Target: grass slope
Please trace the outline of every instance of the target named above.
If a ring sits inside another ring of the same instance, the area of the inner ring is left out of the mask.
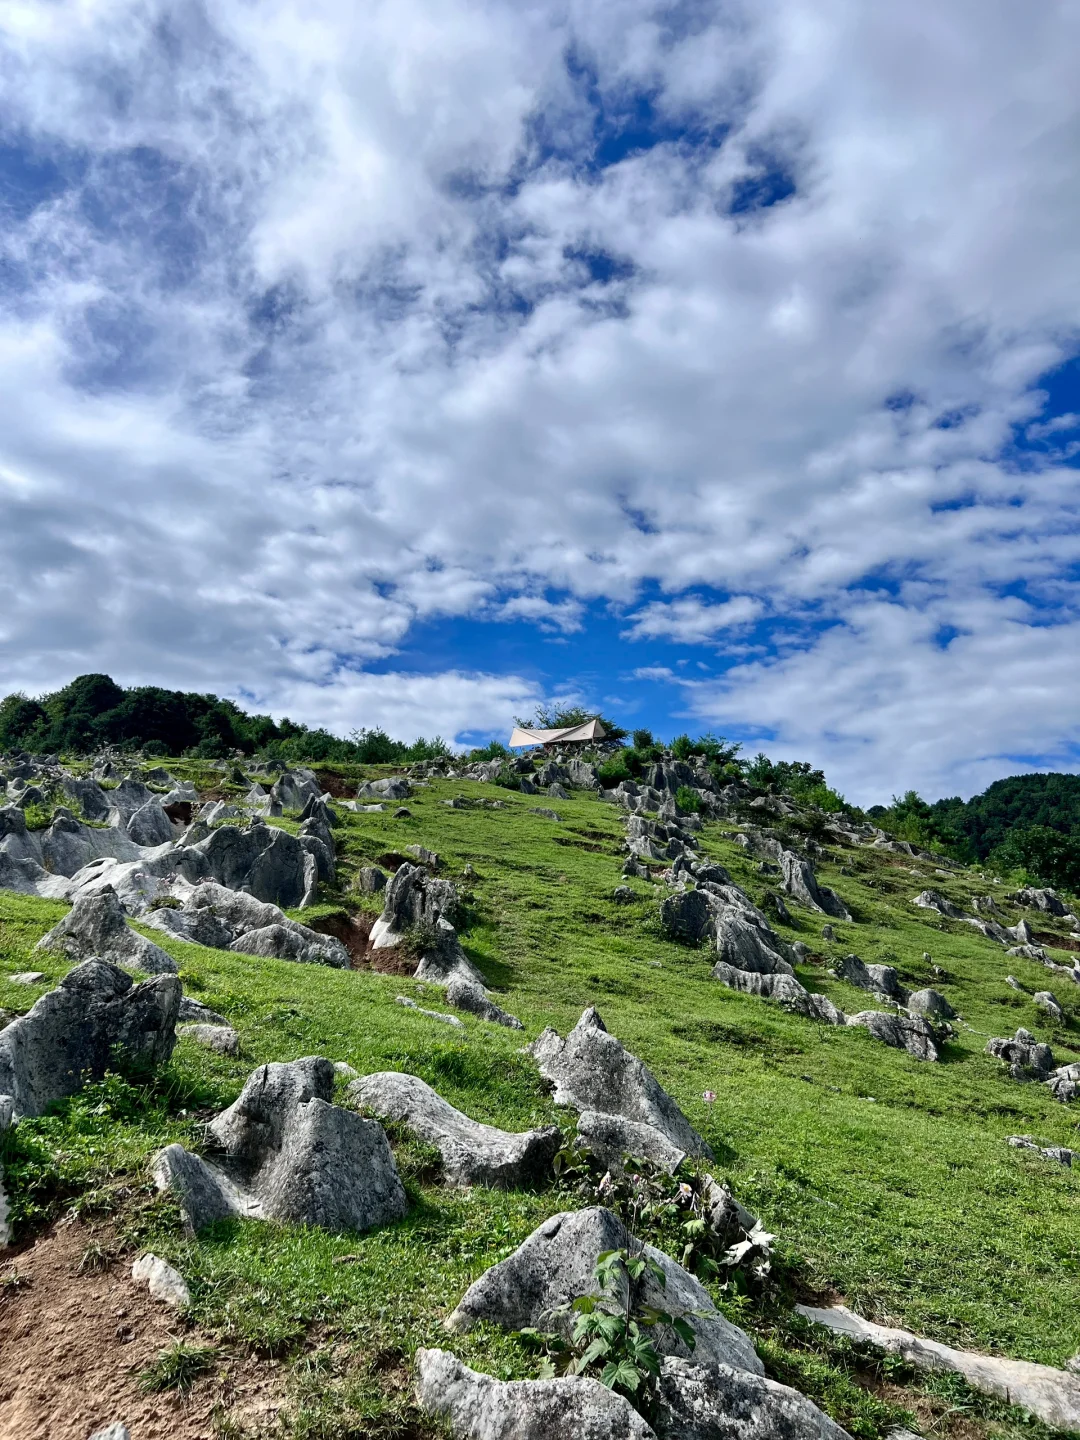
[[[286,1434],[315,1436],[428,1434],[406,1399],[407,1362],[416,1345],[447,1342],[439,1324],[473,1278],[512,1250],[546,1214],[582,1202],[563,1193],[454,1192],[435,1184],[429,1153],[406,1137],[395,1137],[413,1205],[404,1223],[359,1238],[237,1222],[185,1241],[172,1203],[153,1194],[146,1163],[155,1149],[174,1138],[198,1149],[200,1122],[234,1097],[256,1063],[321,1053],[366,1072],[389,1068],[418,1074],[473,1117],[513,1129],[572,1117],[556,1113],[521,1045],[551,1023],[564,1034],[588,1004],[650,1067],[717,1151],[717,1171],[782,1241],[775,1285],[756,1297],[718,1289],[718,1302],[756,1336],[772,1373],[802,1387],[859,1435],[882,1434],[905,1408],[1009,1433],[1016,1417],[950,1382],[918,1382],[896,1363],[871,1365],[790,1318],[793,1298],[834,1295],[864,1314],[956,1344],[1059,1365],[1080,1348],[1080,1175],[1005,1145],[1006,1135],[1028,1131],[1045,1143],[1076,1143],[1076,1115],[1040,1086],[1016,1084],[983,1050],[986,1038],[1026,1025],[1066,1060],[1080,1056],[1079,993],[969,929],[911,906],[910,897],[929,884],[960,901],[993,888],[971,871],[945,876],[899,855],[837,850],[816,868],[857,917],[825,944],[819,917],[795,909],[796,925],[777,929],[812,949],[799,977],[852,1013],[875,1002],[825,973],[846,952],[896,965],[909,985],[938,985],[963,1016],[940,1065],[922,1064],[858,1031],[819,1026],[715,983],[708,951],[677,947],[660,933],[656,888],[635,881],[636,903],[616,905],[623,827],[615,807],[585,798],[555,802],[559,824],[529,813],[534,799],[465,781],[436,781],[410,801],[411,818],[346,814],[338,835],[342,875],[416,841],[437,851],[467,900],[466,948],[526,1027],[526,1036],[465,1017],[462,1034],[396,1004],[398,994],[444,1009],[440,991],[400,976],[302,966],[188,946],[148,931],[179,960],[186,990],[226,1014],[242,1034],[242,1058],[225,1060],[183,1039],[168,1070],[144,1088],[113,1079],[0,1140],[17,1231],[26,1235],[64,1205],[86,1214],[113,1213],[125,1237],[171,1258],[192,1284],[195,1321],[224,1343],[289,1357],[292,1406]],[[37,994],[7,977],[32,965],[56,980],[66,966],[30,949],[67,907],[0,892],[0,1007],[25,1011]],[[505,1377],[536,1374],[537,1358],[512,1337],[485,1330],[452,1343],[465,1361]],[[720,825],[707,825],[701,842],[758,901],[767,881]],[[1004,985],[1009,972],[1032,990],[1053,987],[1069,1013],[1054,1029],[1026,996]],[[505,809],[449,809],[442,800],[502,798]],[[344,891],[320,910],[379,906]]]

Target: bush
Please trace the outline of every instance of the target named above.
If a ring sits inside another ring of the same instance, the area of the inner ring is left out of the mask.
[[[495,777],[494,782],[500,786],[509,790],[519,791],[521,787],[520,782],[520,777],[507,766],[503,766],[499,771]]]
[[[620,753],[605,761],[597,770],[597,775],[602,787],[606,789],[614,788],[624,781],[628,781],[632,778],[631,771],[624,754]]]
[[[650,750],[655,744],[654,738],[652,732],[648,729],[643,728],[632,731],[632,741],[634,749],[640,751]]]
[[[672,741],[671,750],[675,758],[682,761],[688,760],[694,752],[693,743],[687,733],[678,736]]]
[[[699,796],[694,790],[687,786],[680,786],[676,792],[675,799],[677,808],[687,813],[698,813],[701,808],[701,801]]]
[[[486,746],[474,748],[467,757],[469,761],[478,762],[500,759],[511,759],[511,751],[500,741],[492,739]]]

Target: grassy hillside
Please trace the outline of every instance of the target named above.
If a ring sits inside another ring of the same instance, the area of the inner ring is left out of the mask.
[[[857,1030],[824,1028],[712,981],[713,954],[669,942],[658,927],[659,889],[634,880],[635,904],[615,904],[624,829],[617,809],[589,797],[554,803],[450,779],[417,791],[409,817],[344,813],[338,840],[343,889],[316,912],[327,919],[380,905],[347,889],[357,866],[417,842],[437,851],[467,901],[463,944],[532,1040],[546,1024],[565,1032],[594,1003],[613,1032],[651,1067],[717,1152],[717,1172],[780,1239],[778,1259],[768,1285],[751,1293],[713,1287],[719,1305],[756,1338],[772,1374],[797,1384],[860,1436],[882,1435],[908,1411],[957,1434],[1040,1429],[954,1383],[918,1381],[898,1363],[872,1363],[792,1319],[793,1301],[825,1296],[950,1343],[1058,1365],[1080,1349],[1080,1175],[1005,1144],[1006,1135],[1029,1132],[1045,1144],[1075,1145],[1077,1115],[1041,1086],[1017,1084],[983,1049],[987,1038],[1027,1026],[1065,1061],[1080,1058],[1080,991],[963,926],[910,906],[911,896],[931,884],[959,902],[995,887],[973,870],[945,875],[899,854],[833,849],[816,870],[844,899],[858,923],[835,925],[835,942],[821,940],[821,919],[792,905],[795,926],[776,928],[812,951],[798,978],[852,1014],[876,1002],[825,973],[844,953],[897,966],[906,984],[941,988],[962,1015],[940,1065],[923,1064]],[[411,1070],[471,1116],[510,1128],[573,1120],[553,1108],[517,1033],[465,1017],[462,1033],[395,1004],[398,994],[444,1010],[440,991],[399,975],[301,966],[185,945],[149,931],[180,964],[186,990],[225,1014],[241,1033],[243,1056],[227,1060],[182,1040],[168,1069],[146,1087],[110,1080],[46,1118],[23,1123],[0,1142],[18,1236],[27,1237],[65,1209],[116,1229],[120,1243],[151,1245],[187,1276],[195,1299],[192,1322],[230,1364],[249,1354],[274,1360],[289,1401],[275,1433],[314,1437],[433,1435],[409,1403],[406,1371],[416,1345],[447,1343],[439,1324],[472,1279],[515,1247],[544,1216],[583,1201],[555,1187],[534,1194],[444,1190],[423,1147],[394,1137],[413,1205],[405,1222],[359,1238],[233,1222],[185,1241],[173,1203],[152,1193],[146,1162],[169,1139],[199,1148],[199,1122],[234,1098],[256,1063],[320,1053],[364,1071]],[[0,892],[0,1007],[21,1012],[38,994],[7,979],[67,907]],[[514,1338],[483,1329],[451,1344],[466,1362],[504,1377],[536,1374],[539,1358]],[[759,902],[767,881],[720,824],[706,824],[701,844]],[[1004,978],[1010,972],[1030,991],[1053,987],[1068,1013],[1058,1028]],[[451,796],[503,801],[503,808],[448,809]],[[65,965],[38,954],[31,962],[55,980]],[[556,804],[559,824],[529,813],[535,803]]]

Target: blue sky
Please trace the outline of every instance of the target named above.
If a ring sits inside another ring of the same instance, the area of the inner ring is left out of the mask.
[[[847,795],[866,804],[913,785],[929,796],[973,792],[1003,773],[1079,766],[1080,312],[1077,54],[1080,16],[1061,4],[1023,12],[1005,0],[855,0],[517,5],[486,0],[268,0],[263,4],[136,0],[11,0],[0,32],[0,690],[43,691],[91,668],[121,679],[211,690],[342,732],[365,724],[468,741],[504,733],[514,715],[561,696],[666,734],[709,729],[821,766]]]

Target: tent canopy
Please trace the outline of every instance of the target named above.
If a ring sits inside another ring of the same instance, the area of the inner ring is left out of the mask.
[[[550,729],[515,727],[509,741],[510,747],[519,747],[571,742],[598,740],[605,737],[606,732],[598,719],[594,718],[578,726]]]

